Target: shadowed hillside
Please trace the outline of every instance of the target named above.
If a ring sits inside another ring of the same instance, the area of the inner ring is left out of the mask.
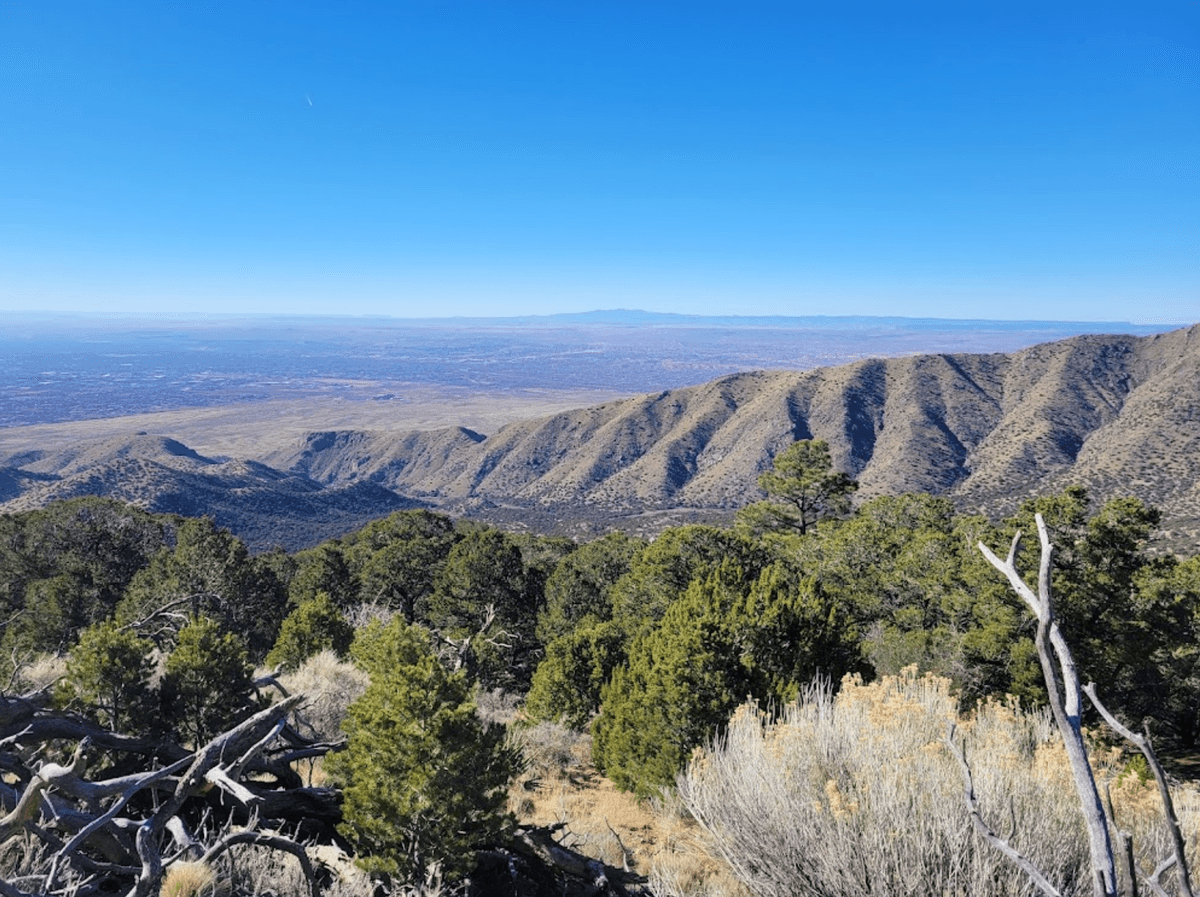
[[[419,505],[375,484],[362,481],[326,487],[306,477],[274,469],[254,460],[218,462],[203,457],[174,440],[140,434],[128,440],[109,439],[54,453],[32,452],[6,463],[25,462],[21,469],[0,469],[0,489],[9,483],[25,487],[2,507],[7,511],[26,510],[76,496],[101,495],[136,504],[154,512],[213,517],[218,524],[229,528],[254,548],[265,549],[278,544],[289,547],[308,545],[344,533],[382,515]]]
[[[22,493],[2,507],[13,510],[88,491],[125,497],[162,510],[168,494],[196,513],[221,506],[224,524],[247,533],[230,506],[254,506],[254,514],[374,516],[413,500],[499,522],[573,531],[623,525],[652,528],[664,520],[727,513],[759,497],[755,482],[777,452],[797,438],[828,440],[835,464],[860,480],[859,499],[914,490],[949,495],[964,507],[1007,513],[1024,497],[1079,482],[1100,498],[1131,493],[1161,507],[1169,536],[1193,541],[1200,532],[1200,326],[1153,336],[1081,336],[1008,354],[946,354],[870,360],[804,372],[752,372],[729,375],[701,385],[626,399],[511,424],[487,437],[460,427],[418,432],[326,431],[310,434],[295,447],[257,460],[266,464],[215,463],[168,439],[144,436],[87,445],[51,454],[29,453],[0,460],[8,469],[2,488]]]

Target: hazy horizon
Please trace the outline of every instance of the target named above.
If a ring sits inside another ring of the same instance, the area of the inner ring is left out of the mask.
[[[861,322],[865,324],[891,321],[911,323],[954,324],[985,328],[996,327],[1078,325],[1087,329],[1079,332],[1097,332],[1095,328],[1104,325],[1126,326],[1135,331],[1148,333],[1190,326],[1195,320],[1161,321],[1140,321],[1128,319],[1083,319],[908,316],[900,314],[817,314],[813,315],[771,314],[658,312],[642,309],[613,307],[573,311],[521,314],[404,316],[380,313],[339,313],[332,311],[307,312],[285,311],[137,311],[74,309],[56,309],[46,310],[27,308],[0,309],[0,318],[63,319],[145,322],[188,320],[205,321],[272,319],[300,319],[371,323],[392,322],[399,324],[471,324],[479,322],[576,321],[583,323],[664,323],[743,322],[751,326],[772,322],[814,324],[827,321],[833,323]]]

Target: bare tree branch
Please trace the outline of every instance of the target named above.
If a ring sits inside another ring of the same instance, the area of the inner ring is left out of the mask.
[[[1145,758],[1155,778],[1172,842],[1175,864],[1178,870],[1181,891],[1187,897],[1194,897],[1189,864],[1186,857],[1183,831],[1175,810],[1165,772],[1154,750],[1147,730],[1145,736],[1139,736],[1116,719],[1098,697],[1094,683],[1089,683],[1083,690],[1087,697],[1109,726],[1119,735],[1137,748]],[[1159,873],[1154,876],[1156,882]]]
[[[184,759],[160,770],[138,776],[135,782],[122,793],[119,799],[109,809],[83,828],[62,848],[56,853],[46,878],[45,888],[52,891],[55,886],[60,866],[67,859],[96,832],[117,816],[133,796],[145,788],[177,772],[186,765],[188,760]]]
[[[84,754],[89,742],[85,739],[77,747],[70,765],[64,766],[53,763],[44,764],[26,787],[15,808],[0,820],[0,841],[6,840],[9,836],[23,828],[38,816],[43,793],[50,788],[60,779],[77,776],[85,767],[85,758]]]
[[[1073,657],[1055,619],[1051,583],[1054,550],[1043,516],[1037,513],[1036,521],[1041,549],[1037,593],[1025,582],[1016,568],[1016,559],[1021,543],[1020,532],[1014,536],[1006,560],[1002,561],[980,541],[979,548],[989,563],[1005,576],[1014,590],[1032,610],[1038,622],[1035,644],[1048,693],[1050,706],[1067,754],[1087,829],[1094,877],[1093,884],[1096,897],[1117,897],[1117,881],[1115,860],[1108,822],[1087,754],[1082,732],[1080,682]]]

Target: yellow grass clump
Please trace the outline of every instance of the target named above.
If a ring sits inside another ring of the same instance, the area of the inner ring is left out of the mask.
[[[198,861],[182,861],[172,864],[163,877],[161,889],[161,897],[218,897],[227,893],[228,889],[227,884],[219,882],[215,871],[205,863]]]

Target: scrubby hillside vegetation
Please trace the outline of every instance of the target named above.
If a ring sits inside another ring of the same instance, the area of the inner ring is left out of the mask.
[[[0,770],[0,894],[303,893],[505,893],[824,894],[972,893],[1032,894],[1030,882],[971,831],[957,766],[942,741],[948,720],[966,731],[984,805],[1065,895],[1091,892],[1083,822],[1070,812],[1070,776],[1042,709],[1046,699],[1029,613],[975,546],[1002,548],[1041,513],[1059,550],[1052,576],[1061,626],[1082,671],[1122,720],[1148,723],[1160,748],[1184,762],[1200,744],[1200,557],[1155,546],[1161,513],[1135,497],[1095,502],[1078,486],[1031,498],[1000,522],[959,511],[948,498],[917,492],[849,502],[858,484],[839,471],[832,446],[804,440],[781,452],[762,482],[769,495],[726,526],[672,526],[652,540],[616,533],[588,542],[508,532],[422,509],[401,511],[306,551],[255,553],[209,520],[149,513],[108,499],[79,498],[0,517]],[[1135,832],[1143,884],[1163,855],[1143,766],[1098,740],[1092,752],[1124,828]],[[1178,801],[1194,849],[1196,796],[1181,786]],[[1036,580],[1038,558],[1020,557],[1025,577]]]

